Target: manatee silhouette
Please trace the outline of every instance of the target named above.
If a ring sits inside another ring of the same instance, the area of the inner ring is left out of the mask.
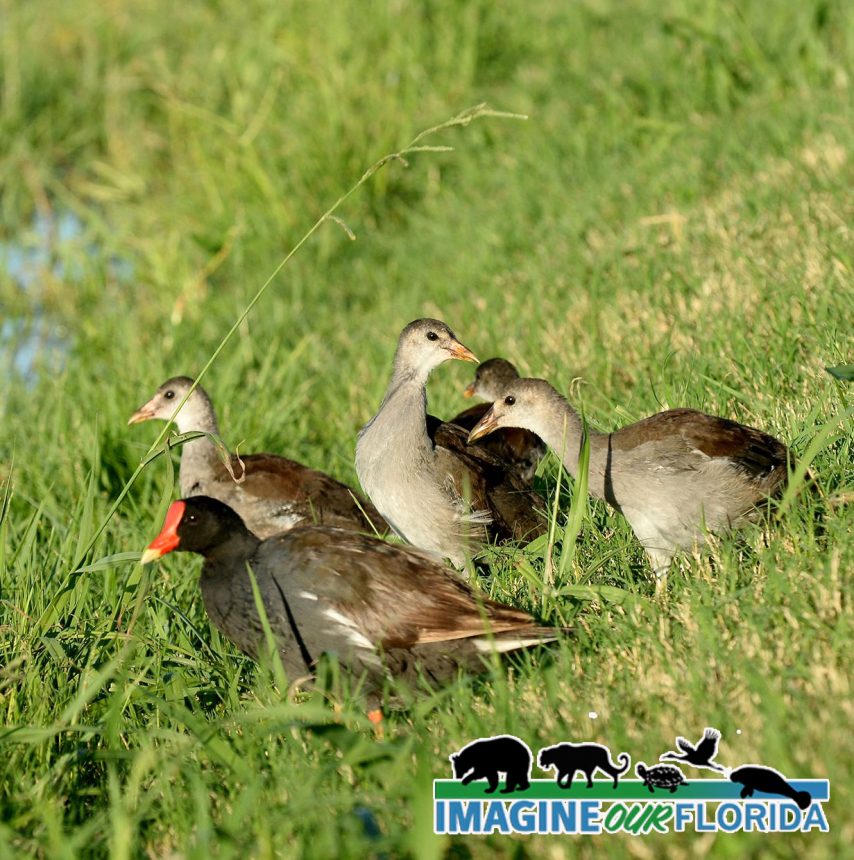
[[[729,779],[744,786],[740,794],[742,799],[752,796],[755,791],[784,796],[794,800],[801,810],[807,809],[813,800],[808,792],[795,790],[779,772],[771,768],[755,765],[746,765],[731,772]]]

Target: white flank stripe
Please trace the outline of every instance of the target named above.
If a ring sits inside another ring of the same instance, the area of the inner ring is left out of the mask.
[[[323,612],[328,618],[341,626],[344,630],[346,636],[351,643],[357,647],[373,650],[373,643],[357,630],[353,621],[337,611],[331,608],[327,608]]]
[[[488,653],[502,653],[539,644],[547,643],[556,640],[558,636],[548,636],[513,639],[508,639],[504,638],[496,640],[486,639],[474,639],[474,645],[478,651]]]

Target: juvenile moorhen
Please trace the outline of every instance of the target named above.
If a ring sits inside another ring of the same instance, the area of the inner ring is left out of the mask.
[[[495,357],[481,363],[476,370],[474,379],[463,392],[465,398],[476,397],[485,402],[479,403],[458,414],[450,422],[471,431],[507,386],[520,377],[516,367],[504,358]],[[539,463],[547,452],[547,446],[536,434],[524,429],[506,427],[478,440],[478,444],[514,466],[523,479],[530,484],[533,480]]]
[[[445,567],[416,550],[329,526],[304,526],[262,541],[251,533],[233,509],[208,496],[196,496],[172,503],[161,531],[141,556],[143,565],[173,550],[194,552],[204,557],[200,584],[205,607],[212,623],[241,650],[255,659],[264,646],[265,637],[246,567],[251,567],[286,672],[291,679],[313,674],[320,654],[335,653],[341,666],[357,677],[363,677],[372,706],[376,708],[385,678],[394,677],[412,681],[420,677],[438,685],[451,679],[460,670],[482,670],[484,655],[507,652],[555,640],[565,630],[538,626],[529,614],[493,601],[475,591]]]
[[[589,429],[589,493],[608,502],[625,516],[647,553],[660,584],[675,551],[705,540],[708,533],[736,528],[756,518],[763,503],[781,493],[787,482],[789,457],[786,446],[765,432],[687,408],[662,412],[608,434]],[[500,427],[522,427],[538,434],[562,459],[567,470],[575,477],[582,444],[582,422],[573,408],[548,382],[540,379],[521,379],[509,385],[468,437],[474,441]]]
[[[426,384],[432,369],[453,358],[476,362],[474,354],[461,344],[445,323],[431,319],[419,319],[406,326],[401,333],[394,359],[392,377],[377,414],[360,430],[356,451],[356,468],[363,488],[394,531],[407,542],[449,559],[461,569],[487,539],[499,540],[531,538],[545,530],[545,520],[535,509],[543,503],[509,465],[478,446],[467,446],[467,433],[460,427],[447,423],[428,431],[426,415]]]
[[[181,494],[185,496],[205,494],[221,500],[235,509],[253,532],[263,538],[289,529],[297,525],[320,523],[353,530],[384,533],[387,527],[379,512],[365,499],[356,494],[346,485],[321,472],[280,456],[263,453],[230,458],[236,481],[229,473],[214,443],[207,436],[185,442],[182,446],[179,479]],[[176,416],[175,409],[193,385],[192,378],[180,376],[169,379],[160,386],[152,398],[132,415],[128,423],[133,424],[151,419],[174,420],[179,432],[199,431],[219,436],[217,420],[210,398],[201,386],[195,388]]]

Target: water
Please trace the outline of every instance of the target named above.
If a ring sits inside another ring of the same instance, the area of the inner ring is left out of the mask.
[[[40,372],[56,373],[61,370],[73,346],[73,337],[47,313],[42,304],[41,287],[46,277],[72,285],[84,277],[85,257],[99,257],[103,252],[99,246],[86,239],[83,222],[71,211],[57,211],[49,217],[36,215],[29,228],[15,239],[0,242],[0,268],[26,299],[30,311],[26,315],[0,318],[0,384],[12,374],[32,385]],[[125,261],[112,259],[107,263],[110,275],[124,280],[131,276],[131,266]]]

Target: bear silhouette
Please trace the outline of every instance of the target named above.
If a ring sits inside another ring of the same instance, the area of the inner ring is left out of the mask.
[[[556,781],[561,788],[570,788],[576,772],[580,770],[586,776],[588,789],[593,787],[592,774],[598,769],[612,777],[614,788],[618,785],[619,776],[625,773],[630,768],[630,758],[626,752],[617,756],[622,768],[612,762],[609,749],[602,745],[591,743],[578,744],[562,743],[557,745],[541,749],[538,755],[538,767],[543,770],[555,769],[557,776]]]
[[[514,736],[502,735],[471,742],[457,753],[450,755],[454,778],[461,779],[463,786],[477,779],[485,779],[489,782],[485,793],[494,793],[498,786],[500,773],[506,774],[506,784],[500,793],[510,793],[517,790],[524,790],[530,787],[530,775],[533,759],[532,752],[526,744]]]

